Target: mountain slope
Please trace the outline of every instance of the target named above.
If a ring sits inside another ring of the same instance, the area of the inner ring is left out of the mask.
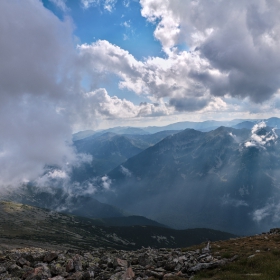
[[[93,177],[105,175],[108,172],[131,157],[139,153],[145,149],[155,144],[170,135],[177,133],[179,131],[163,131],[155,134],[137,135],[131,134],[123,135],[107,132],[98,136],[94,135],[85,138],[74,142],[77,152],[87,154],[92,156],[92,160],[88,163],[84,163],[78,167],[73,169],[72,180],[80,182],[90,179]]]
[[[73,193],[75,190],[68,191],[68,190],[61,187],[38,187],[30,184],[23,186],[15,192],[15,191],[8,193],[2,194],[2,199],[13,201],[29,205],[36,207],[41,207],[52,211],[56,211],[70,214],[80,216],[91,218],[100,218],[123,217],[129,215],[119,208],[110,205],[105,203],[100,202],[90,195],[82,194],[79,190],[75,191],[78,193]]]
[[[166,138],[154,146],[127,160],[123,165],[129,172],[130,176],[125,175],[118,166],[108,174],[113,183],[114,192],[110,195],[103,196],[104,201],[117,205],[123,205],[124,209],[133,213],[146,216],[160,222],[177,228],[206,227],[229,231],[240,234],[254,233],[274,225],[279,221],[276,210],[280,202],[279,189],[280,149],[276,134],[264,125],[251,131],[244,129],[238,130],[231,128],[221,127],[213,131],[206,133],[190,129]]]
[[[231,127],[241,122],[247,120],[234,119],[236,120],[226,121],[219,121],[211,120],[200,122],[193,122],[189,121],[179,122],[160,127],[154,126],[147,127],[143,127],[144,130],[151,133],[154,133],[165,130],[178,130],[193,129],[201,131],[208,131],[213,130],[221,126]]]
[[[105,174],[129,158],[137,154],[143,150],[135,145],[130,139],[124,136],[108,132],[97,137],[93,136],[95,135],[73,142],[76,148],[78,153],[82,153],[87,154],[92,156],[91,162],[84,164],[78,168],[74,169],[72,176],[74,181],[78,181],[80,182],[91,178],[97,176],[103,175]]]
[[[1,238],[6,240],[7,244],[15,242],[32,244],[33,241],[36,245],[41,244],[45,247],[49,244],[54,245],[59,245],[65,248],[84,248],[108,247],[120,249],[134,249],[151,246],[156,248],[163,247],[182,247],[201,243],[209,238],[213,240],[223,240],[234,236],[232,234],[206,229],[199,229],[180,231],[172,229],[150,226],[115,227],[102,225],[103,221],[94,220],[90,219],[66,215],[51,211],[26,205],[4,201],[0,201],[0,222]]]

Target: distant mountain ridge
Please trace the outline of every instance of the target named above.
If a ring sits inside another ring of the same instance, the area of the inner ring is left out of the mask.
[[[107,173],[120,164],[124,162],[129,158],[139,153],[145,149],[155,144],[163,139],[167,136],[177,133],[179,131],[162,131],[157,133],[144,135],[140,134],[139,135],[133,134],[118,134],[109,132],[99,135],[92,135],[74,142],[74,145],[78,153],[84,153],[92,156],[92,160],[89,162],[82,165],[77,168],[73,169],[72,177],[73,181],[78,181],[80,182],[97,176],[101,176]]]
[[[73,140],[75,141],[79,139],[85,138],[92,135],[96,135],[98,136],[107,132],[112,132],[118,134],[126,134],[141,135],[157,133],[157,132],[171,130],[184,130],[190,128],[201,131],[206,132],[216,129],[221,126],[237,128],[247,128],[251,129],[251,124],[249,123],[255,124],[261,121],[265,121],[268,126],[273,127],[280,128],[280,119],[276,117],[265,119],[237,119],[226,121],[222,121],[210,120],[198,122],[186,121],[178,122],[163,126],[134,127],[115,127],[103,130],[94,131],[90,130],[83,131],[73,134]]]
[[[122,166],[128,170],[131,175],[127,176],[118,167],[107,174],[112,181],[113,193],[104,195],[100,194],[98,199],[118,206],[123,205],[125,210],[151,218],[165,224],[179,228],[200,227],[204,226],[221,230],[225,230],[240,234],[248,234],[265,230],[276,225],[278,221],[275,217],[280,196],[278,190],[280,162],[280,145],[276,134],[268,127],[261,127],[254,130],[221,127],[209,132],[202,132],[191,129],[187,129],[174,135],[167,137],[160,142],[126,161]],[[273,198],[275,202],[270,207],[269,204]]]

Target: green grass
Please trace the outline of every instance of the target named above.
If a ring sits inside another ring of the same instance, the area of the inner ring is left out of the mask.
[[[253,279],[268,280],[280,279],[280,235],[267,235],[248,237],[228,241],[214,242],[212,245],[212,251],[214,255],[218,254],[222,257],[229,258],[235,255],[239,256],[237,260],[222,267],[214,269],[204,270],[197,273],[194,279],[216,279],[239,280],[244,279],[249,280]],[[249,258],[248,257],[254,255],[254,256]]]

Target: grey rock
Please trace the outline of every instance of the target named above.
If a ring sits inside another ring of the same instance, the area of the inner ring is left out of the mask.
[[[5,271],[6,273],[6,268],[2,266],[0,266],[0,274],[4,273]]]
[[[100,280],[118,280],[147,279],[151,277],[158,279],[167,279],[171,277],[178,277],[189,278],[189,274],[195,273],[199,270],[221,266],[238,258],[238,256],[228,259],[219,259],[218,255],[213,256],[210,251],[200,250],[184,252],[178,249],[159,249],[143,248],[137,251],[107,250],[103,248],[87,251],[70,250],[62,252],[31,248],[17,249],[18,250],[5,251],[0,257],[0,280],[13,279],[37,280],[46,279],[60,280],[64,279],[73,280],[89,280],[93,279]]]

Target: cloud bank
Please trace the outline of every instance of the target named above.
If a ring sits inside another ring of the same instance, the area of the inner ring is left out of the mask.
[[[69,16],[61,21],[39,1],[31,0],[22,1],[12,0],[10,1],[1,1],[0,6],[1,15],[0,22],[1,45],[0,50],[0,128],[1,132],[0,141],[0,186],[15,185],[33,180],[43,173],[45,166],[56,166],[65,170],[80,160],[72,146],[72,130],[82,124],[91,127],[101,118],[131,118],[131,117],[160,115],[168,113],[164,103],[144,103],[136,106],[131,102],[114,96],[110,97],[105,89],[96,88],[88,93],[83,86],[83,74],[90,71],[77,51],[73,34],[73,24]],[[63,10],[67,9],[65,1],[51,1]]]
[[[139,61],[129,52],[105,40],[76,45],[77,39],[73,36],[74,24],[68,15],[62,21],[57,17],[38,0],[22,0],[0,1],[0,32],[1,36],[0,57],[0,185],[15,184],[33,179],[44,171],[45,166],[56,166],[65,170],[78,159],[71,143],[73,129],[81,127],[92,127],[101,119],[123,119],[166,116],[182,112],[226,112],[235,108],[232,100],[246,100],[246,104],[258,104],[278,97],[280,85],[280,58],[279,54],[280,40],[280,1],[251,0],[247,1],[220,0],[169,1],[165,0],[140,0],[142,16],[155,25],[154,37],[162,44],[163,55],[159,57],[147,57]],[[128,100],[113,96],[101,84],[110,74],[119,79],[119,88],[148,98],[149,102],[143,102],[137,105]],[[110,12],[114,12],[116,1],[80,0],[85,10],[97,4]],[[63,11],[69,11],[66,0],[50,0]],[[255,111],[260,108],[252,107]]]

